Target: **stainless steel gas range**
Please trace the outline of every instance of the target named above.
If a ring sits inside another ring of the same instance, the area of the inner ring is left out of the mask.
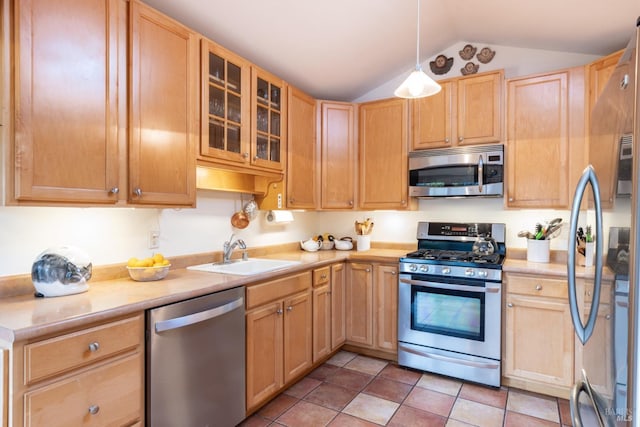
[[[499,387],[501,374],[501,296],[502,266],[506,252],[504,224],[419,222],[417,234],[418,249],[399,260],[398,361],[400,365]]]

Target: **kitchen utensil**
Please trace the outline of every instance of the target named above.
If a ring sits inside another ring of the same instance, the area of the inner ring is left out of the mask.
[[[517,236],[520,237],[524,237],[528,239],[532,239],[536,236],[530,232],[526,230],[521,230],[523,231],[518,232]]]
[[[489,236],[482,235],[478,235],[472,247],[472,252],[477,255],[489,255],[493,254],[496,248],[496,243],[494,239]]]
[[[353,242],[350,240],[346,240],[340,239],[342,240],[338,240],[334,241],[335,249],[338,250],[351,250],[353,247]]]
[[[234,213],[232,217],[231,218],[231,222],[232,226],[239,229],[243,229],[247,227],[249,224],[250,220],[248,215],[243,211],[239,211],[235,213]]]
[[[255,200],[251,200],[244,206],[243,210],[249,219],[251,221],[255,219],[257,217],[258,213],[258,208],[257,204]]]

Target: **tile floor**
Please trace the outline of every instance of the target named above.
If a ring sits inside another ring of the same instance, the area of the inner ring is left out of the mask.
[[[466,427],[470,426],[489,427],[534,427],[571,426],[568,401],[504,387],[497,389],[464,382],[447,377],[402,368],[393,363],[344,351],[341,351],[277,397],[240,425],[245,427],[278,426],[303,427],[326,426],[375,426]]]

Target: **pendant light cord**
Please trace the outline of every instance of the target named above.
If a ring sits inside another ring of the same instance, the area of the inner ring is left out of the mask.
[[[416,61],[416,70],[420,70],[421,68],[419,60],[419,56],[420,36],[420,0],[417,0],[417,34]]]

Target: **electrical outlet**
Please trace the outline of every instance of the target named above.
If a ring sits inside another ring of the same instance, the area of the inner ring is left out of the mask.
[[[150,230],[149,233],[148,249],[155,249],[159,247],[160,236],[160,232],[157,230]]]

